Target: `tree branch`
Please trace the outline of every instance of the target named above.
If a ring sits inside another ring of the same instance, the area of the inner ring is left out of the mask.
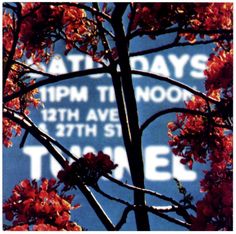
[[[165,45],[158,47],[150,49],[134,52],[130,53],[130,57],[138,56],[148,54],[154,53],[169,49],[176,47],[194,46],[197,45],[204,45],[212,43],[221,41],[223,39],[220,37],[218,38],[209,40],[205,40],[194,42],[196,43],[184,42],[180,42],[176,43],[175,41]],[[230,37],[227,39],[231,38],[233,37]]]
[[[199,34],[211,35],[214,34],[232,34],[233,32],[233,30],[223,29],[218,29],[208,30],[200,29],[196,30],[191,28],[188,28],[184,29],[180,27],[174,27],[166,29],[150,30],[144,30],[138,29],[131,33],[128,39],[131,39],[137,36],[151,35],[156,36],[172,33],[184,33]]]
[[[136,2],[132,3],[130,3],[131,12],[130,19],[127,29],[126,37],[127,39],[131,39],[132,37],[131,31],[134,20],[136,14],[136,10],[137,4]],[[131,5],[133,4],[133,6]]]
[[[126,222],[129,212],[133,210],[133,208],[129,206],[127,206],[124,210],[119,222],[117,224],[115,227],[115,230],[119,231],[121,228]]]
[[[148,211],[171,222],[188,228],[190,225],[186,222],[184,222],[178,219],[174,218],[171,217],[163,213],[171,212],[175,212],[184,217],[186,219],[184,220],[190,221],[190,216],[188,215],[187,217],[183,215],[183,211],[181,210],[179,206],[154,206],[140,205],[136,205],[130,204],[130,203],[119,198],[114,197],[106,193],[100,189],[98,185],[92,187],[99,193],[110,200],[115,201],[119,203],[127,206],[123,214],[119,223],[123,225],[124,222],[125,224],[125,220],[130,210],[138,210],[144,212],[144,210]]]
[[[20,97],[25,94],[35,89],[48,84],[57,83],[57,82],[69,79],[81,77],[89,75],[96,74],[106,73],[108,72],[107,68],[102,68],[96,68],[79,71],[73,72],[68,73],[59,75],[54,75],[40,72],[36,74],[43,74],[47,76],[49,78],[42,80],[41,80],[32,85],[29,86],[21,90],[3,98],[3,102],[5,103],[10,101],[15,98]],[[30,71],[33,72],[32,67]]]
[[[38,128],[28,116],[24,115],[24,117],[34,128],[39,130],[41,135],[47,139],[48,141],[52,143],[65,153],[68,156],[76,161],[77,160],[78,160],[74,155],[61,144],[53,138]]]
[[[146,209],[150,212],[164,219],[170,221],[168,222],[174,223],[178,225],[182,226],[188,229],[190,228],[191,224],[188,223],[183,221],[176,218],[171,217],[161,212],[157,209],[154,208],[156,207],[147,207]]]
[[[102,190],[100,188],[98,185],[94,185],[96,186],[93,186],[93,189],[97,192],[104,196],[105,197],[110,200],[115,201],[119,203],[130,207],[133,206],[133,205],[126,201],[122,199],[114,197],[108,194]]]
[[[25,131],[20,144],[19,147],[19,148],[23,148],[26,140],[29,132],[26,130]]]
[[[115,183],[120,186],[123,187],[127,188],[127,189],[140,191],[140,192],[148,194],[156,197],[162,200],[164,200],[178,206],[180,206],[180,204],[172,198],[168,197],[157,192],[155,192],[151,190],[146,189],[137,187],[135,186],[124,183],[121,181],[117,180],[111,176],[107,174],[103,176],[108,179],[114,183]]]
[[[170,108],[158,112],[154,114],[150,117],[141,125],[140,129],[141,133],[154,121],[161,116],[165,115],[166,114],[173,113],[177,113],[179,112],[194,115],[198,115],[206,117],[207,117],[210,115],[207,113],[195,110],[188,109],[184,108]]]
[[[160,75],[148,72],[141,71],[137,70],[131,70],[131,73],[134,74],[145,76],[162,81],[164,81],[170,84],[177,86],[186,90],[193,94],[201,97],[205,100],[209,101],[216,104],[217,103],[219,103],[220,102],[216,100],[210,97],[209,97],[203,93],[194,89],[189,86],[185,84],[175,80],[168,77],[160,76]]]
[[[190,207],[185,207],[183,206],[178,202],[172,198],[151,190],[141,188],[124,183],[114,178],[107,174],[103,176],[105,177],[114,183],[118,184],[120,186],[124,187],[128,189],[134,190],[138,190],[139,191],[156,197],[160,199],[171,203],[177,208],[178,212],[178,214],[182,216],[185,220],[189,221],[190,219],[190,217],[187,211],[187,209],[191,209],[195,211],[196,211],[195,207],[194,206]]]

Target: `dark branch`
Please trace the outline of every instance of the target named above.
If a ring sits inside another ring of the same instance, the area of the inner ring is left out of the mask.
[[[151,190],[141,188],[131,185],[124,183],[118,180],[117,180],[111,176],[107,174],[103,176],[108,179],[114,183],[115,183],[120,186],[127,188],[127,189],[139,191],[156,197],[162,200],[164,200],[173,204],[177,206],[182,206],[179,203],[172,198],[168,197],[157,192],[155,192]]]
[[[132,36],[131,32],[133,23],[135,18],[136,12],[137,3],[133,2],[133,7],[131,3],[130,4],[131,11],[130,15],[130,19],[127,29],[126,38],[128,39],[132,37]]]
[[[56,150],[54,148],[51,144],[51,143],[46,140],[44,136],[42,136],[41,131],[30,123],[25,117],[14,111],[4,107],[3,112],[3,117],[9,118],[10,119],[21,126],[21,127],[25,129],[34,137],[43,145],[47,148],[50,153],[52,154],[62,167],[64,167],[66,162],[63,156]]]
[[[188,109],[184,108],[169,108],[171,109],[166,109],[158,112],[154,114],[150,117],[141,125],[140,129],[141,133],[154,121],[161,116],[166,115],[164,114],[175,113],[179,113],[177,112],[184,113],[194,115],[198,115],[208,117],[209,114],[207,113],[195,110]]]
[[[122,100],[124,105],[122,106],[119,102],[120,107],[124,108],[125,115],[127,122],[121,122],[122,126],[122,130],[124,137],[124,142],[127,153],[128,161],[130,169],[132,181],[134,185],[140,187],[145,188],[144,180],[143,161],[141,143],[141,137],[139,133],[139,128],[137,107],[132,80],[131,71],[128,52],[129,51],[129,47],[124,30],[124,25],[122,21],[122,18],[126,10],[128,3],[115,3],[115,8],[112,14],[112,25],[116,39],[115,44],[117,49],[118,55],[118,62],[120,69],[120,78],[119,76],[116,78],[120,79]],[[135,210],[135,214],[137,230],[150,230],[150,228],[147,211],[146,213],[145,210]],[[134,191],[134,201],[135,205],[145,205],[145,194],[141,193],[137,191]]]
[[[222,39],[220,36],[219,38],[207,40],[196,41],[195,43],[185,42],[180,42],[176,43],[175,41],[165,45],[158,47],[150,49],[139,51],[131,53],[130,52],[130,57],[138,56],[148,54],[154,53],[169,49],[176,47],[194,46],[199,45],[203,45],[210,44],[216,42],[222,41]],[[227,38],[230,39],[232,39],[232,37]]]
[[[152,213],[166,220],[168,220],[168,221],[184,227],[189,229],[191,225],[191,224],[188,223],[183,221],[176,218],[171,217],[161,212],[157,209],[156,209],[153,207],[147,207],[147,210]]]
[[[126,217],[130,210],[136,210],[143,211],[145,210],[150,212],[158,216],[171,222],[185,227],[188,228],[190,227],[190,224],[187,223],[178,219],[171,217],[163,213],[170,212],[178,212],[180,209],[180,207],[176,206],[157,206],[137,205],[130,204],[130,203],[119,198],[114,197],[106,193],[100,189],[98,185],[92,187],[99,193],[110,200],[115,201],[119,203],[127,206],[123,214],[119,225],[125,223]],[[190,220],[189,215],[187,216],[189,217],[184,217],[185,219]],[[180,213],[180,215],[183,215],[183,213]]]
[[[122,199],[114,197],[108,194],[102,190],[100,188],[97,184],[96,186],[93,186],[93,189],[97,192],[104,196],[105,197],[110,200],[115,201],[121,204],[131,207],[133,206],[132,204]]]
[[[138,29],[131,33],[128,39],[131,39],[137,36],[151,35],[156,36],[172,33],[179,33],[177,34],[184,33],[198,34],[205,35],[211,35],[216,34],[214,35],[221,34],[228,34],[228,35],[233,33],[233,30],[223,29],[206,30],[202,29],[197,30],[190,28],[184,29],[180,27],[175,27],[167,29],[149,30],[144,30]]]
[[[233,125],[227,124],[223,124],[214,123],[212,124],[216,127],[223,128],[230,130],[233,130]]]
[[[209,97],[203,93],[194,89],[189,86],[185,84],[175,80],[168,77],[161,76],[157,74],[147,72],[136,70],[131,70],[132,74],[136,74],[149,77],[155,79],[162,81],[164,81],[176,86],[177,86],[186,90],[193,94],[201,97],[205,100],[209,101],[213,103],[218,103],[218,101],[210,97]]]
[[[74,78],[81,77],[89,75],[96,74],[106,73],[108,69],[104,68],[92,68],[94,69],[89,69],[81,71],[72,72],[60,75],[44,74],[49,77],[48,78],[43,80],[41,80],[34,84],[23,89],[11,95],[4,97],[3,100],[4,103],[8,102],[15,98],[20,97],[25,94],[35,89],[45,85],[54,83],[65,80]],[[41,74],[43,73],[41,72],[40,72]]]
[[[77,160],[77,158],[68,150],[61,144],[53,138],[47,134],[45,133],[41,130],[39,130],[42,136],[46,138],[48,141],[52,143],[56,146],[66,154],[71,158],[75,160]],[[34,128],[38,128],[28,116],[24,116],[24,117]]]
[[[133,208],[129,206],[127,206],[124,210],[119,222],[117,224],[115,227],[115,230],[118,231],[121,229],[121,228],[126,222],[129,212],[133,210]]]
[[[26,140],[29,132],[28,132],[26,129],[22,138],[22,140],[19,146],[19,148],[23,148]]]

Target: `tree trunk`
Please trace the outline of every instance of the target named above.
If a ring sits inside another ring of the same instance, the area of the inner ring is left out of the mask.
[[[144,188],[144,173],[142,153],[141,138],[139,128],[137,108],[132,81],[130,63],[129,64],[128,48],[122,22],[122,17],[127,6],[127,4],[118,3],[112,15],[112,24],[114,31],[115,36],[115,40],[119,58],[118,62],[120,67],[120,74],[116,73],[112,73],[113,82],[115,90],[122,128],[124,140],[125,145],[130,169],[131,176],[134,186]],[[150,230],[148,215],[147,211],[141,208],[135,210],[135,214],[137,230]],[[145,194],[138,191],[134,191],[134,202],[136,206],[141,206],[145,205]]]

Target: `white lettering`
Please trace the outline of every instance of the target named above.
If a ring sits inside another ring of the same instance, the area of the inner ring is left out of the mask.
[[[56,55],[53,57],[52,58],[48,68],[48,73],[56,75],[63,74],[69,73],[68,72],[68,71],[65,64],[63,60],[60,56],[61,55]]]
[[[159,55],[155,56],[155,57],[151,67],[150,72],[159,74],[160,75],[166,76],[170,76],[169,70],[165,60],[163,56],[162,55]]]
[[[175,54],[170,54],[168,57],[173,66],[175,70],[175,77],[178,78],[182,78],[184,74],[184,70],[185,66],[188,61],[190,56],[188,54],[184,54],[178,58]]]
[[[190,73],[193,78],[201,79],[206,77],[205,76],[204,73],[203,73],[206,68],[206,63],[208,59],[208,57],[206,55],[202,54],[197,54],[199,55],[194,55],[191,60],[191,62],[190,62],[192,67],[196,69],[196,70],[191,71]]]
[[[135,57],[131,57],[130,60],[130,64],[131,68],[137,70],[148,71],[149,67],[149,63],[147,58],[144,56],[137,56]],[[134,78],[141,77],[140,75],[133,75]]]
[[[192,170],[188,170],[185,166],[180,163],[180,159],[172,154],[170,158],[170,147],[163,145],[153,145],[151,146],[147,146],[144,150],[144,159],[145,179],[152,181],[165,181],[173,179],[171,178],[176,178],[181,181],[195,181],[197,178],[197,173]],[[113,148],[108,146],[106,146],[102,149],[104,153],[108,154],[113,162],[119,166],[113,171],[114,177],[119,180],[123,179],[125,177],[125,173],[129,173],[129,167],[125,149],[123,146],[117,146]],[[31,169],[30,174],[32,179],[39,179],[43,176],[42,159],[49,152],[42,146],[25,146],[23,149],[23,153],[30,157],[31,161],[30,160]],[[90,146],[81,147],[76,145],[70,147],[70,152],[78,158],[90,152],[96,154],[96,150],[94,147]],[[51,156],[49,168],[54,176],[56,177],[59,170],[61,170],[61,167],[56,160]],[[72,161],[72,159],[68,161]]]
[[[41,146],[26,146],[24,147],[23,148],[23,153],[30,157],[30,175],[32,179],[36,179],[37,180],[41,178],[42,162],[42,157],[44,157],[48,152],[46,148]]]
[[[84,56],[82,55],[75,55],[69,54],[68,56],[67,54],[67,58],[70,62],[71,60],[72,65],[72,69],[73,73],[75,71],[79,71],[80,69],[80,63],[83,59],[84,61]]]
[[[187,170],[186,166],[180,163],[180,158],[173,155],[172,157],[173,163],[172,165],[173,169],[173,177],[176,178],[181,181],[193,181],[197,179],[197,173],[195,171],[191,170]]]
[[[167,154],[171,151],[170,150],[167,146],[150,146],[146,148],[145,152],[146,158],[145,163],[145,167],[146,177],[148,180],[155,181],[155,180],[162,181],[170,180],[171,178],[171,173],[169,172],[159,172],[158,173],[157,168],[161,167],[165,167],[169,165],[169,160],[165,158],[161,158],[158,156]]]

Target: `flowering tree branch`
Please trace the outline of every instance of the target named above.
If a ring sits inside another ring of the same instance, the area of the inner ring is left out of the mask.
[[[51,2],[47,4],[58,6],[64,5],[77,7],[77,8],[86,10],[87,11],[94,15],[98,16],[103,18],[109,22],[111,22],[111,16],[103,12],[99,11],[98,10],[83,3],[74,3],[72,2],[68,3],[64,2],[60,3],[55,2]]]
[[[12,65],[12,64],[16,49],[19,35],[21,27],[21,22],[22,24],[21,17],[21,5],[20,3],[16,3],[17,7],[16,6],[15,11],[18,17],[18,18],[15,22],[15,14],[13,14],[14,18],[13,16],[14,23],[13,21],[13,40],[12,45],[10,51],[6,51],[4,47],[4,49],[3,51],[5,52],[7,56],[5,56],[6,61],[4,61],[3,76],[3,87],[5,87],[7,77],[8,77],[9,72]]]
[[[40,143],[46,147],[49,152],[58,162],[64,169],[66,165],[66,161],[64,158],[60,153],[50,142],[46,137],[45,139],[45,133],[44,133],[35,126],[30,123],[29,121],[19,114],[4,107],[3,112],[3,117],[6,117],[12,120],[24,128],[28,130],[30,134],[36,138]],[[79,177],[77,179],[77,185],[88,201],[96,213],[98,217],[106,228],[108,230],[114,230],[114,226],[109,218],[87,186],[83,183]]]

